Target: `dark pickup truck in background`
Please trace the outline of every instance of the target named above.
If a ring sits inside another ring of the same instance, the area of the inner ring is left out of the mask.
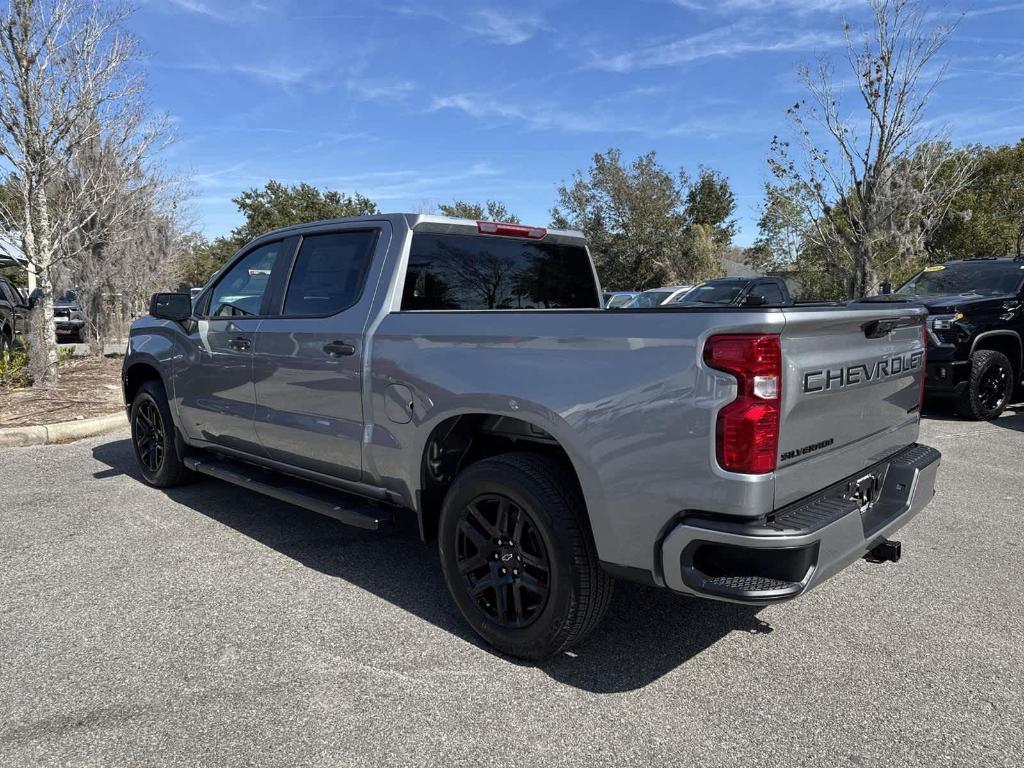
[[[1021,385],[1024,367],[1024,260],[1018,258],[979,258],[951,261],[927,267],[890,294],[862,300],[868,302],[918,303],[928,308],[929,347],[927,359],[926,396],[954,399],[959,414],[968,419],[985,420],[997,418],[1010,403],[1020,399],[1024,393]]]
[[[778,277],[764,276],[754,277],[730,277],[708,280],[698,285],[681,298],[676,301],[676,305],[687,306],[711,305],[716,306],[770,306],[777,307],[792,306],[794,303],[784,279]]]

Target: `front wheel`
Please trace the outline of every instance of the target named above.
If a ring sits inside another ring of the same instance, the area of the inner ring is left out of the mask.
[[[464,470],[455,480],[445,498],[439,522],[439,546],[442,569],[451,594],[468,624],[491,645],[510,655],[533,660],[546,658],[582,640],[599,623],[610,601],[613,581],[601,568],[585,520],[586,510],[575,478],[555,460],[538,454],[509,453],[480,461]]]
[[[156,487],[171,487],[188,482],[194,478],[194,473],[185,466],[179,457],[175,444],[175,431],[164,387],[159,381],[151,380],[142,384],[134,398],[130,412],[130,422],[134,452],[141,472],[146,482]]]
[[[992,350],[978,350],[971,357],[971,369],[968,383],[958,402],[958,411],[962,417],[974,420],[989,420],[997,418],[1004,410],[1010,401],[1015,387],[1013,367],[1008,358],[1002,353]]]

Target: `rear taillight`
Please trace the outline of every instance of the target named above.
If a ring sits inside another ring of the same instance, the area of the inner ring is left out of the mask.
[[[709,367],[732,374],[737,380],[737,398],[720,410],[717,421],[716,453],[719,465],[727,471],[756,474],[775,471],[778,448],[782,370],[780,335],[729,334],[709,337],[704,348],[704,360]]]
[[[516,224],[484,221],[477,221],[478,232],[484,234],[533,239],[541,239],[545,237],[547,233],[546,229],[542,227],[534,227]]]

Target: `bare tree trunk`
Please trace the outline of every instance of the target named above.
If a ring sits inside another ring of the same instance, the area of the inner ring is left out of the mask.
[[[53,293],[51,243],[49,237],[50,228],[48,202],[45,191],[38,186],[34,191],[36,213],[38,220],[38,235],[34,239],[38,272],[38,286],[42,292],[40,299],[43,327],[42,348],[31,348],[30,353],[35,369],[42,374],[42,380],[34,383],[46,385],[55,383],[58,376],[58,363],[57,344],[54,321],[54,297]]]

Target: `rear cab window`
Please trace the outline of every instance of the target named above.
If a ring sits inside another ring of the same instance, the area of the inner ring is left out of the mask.
[[[585,246],[512,237],[424,232],[413,233],[402,299],[402,310],[531,310],[554,309],[602,309],[602,301]]]

